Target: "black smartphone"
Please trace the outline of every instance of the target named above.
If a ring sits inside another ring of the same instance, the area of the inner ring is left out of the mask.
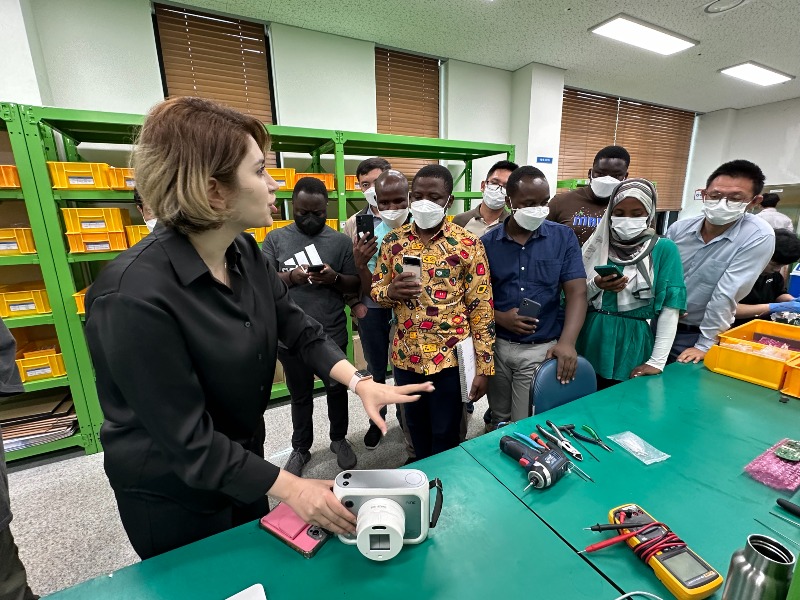
[[[374,222],[372,214],[358,214],[356,217],[356,228],[359,240],[360,238],[368,236],[374,237]]]
[[[527,298],[523,298],[523,299],[518,310],[518,315],[520,316],[532,318],[537,318],[540,312],[541,308],[541,304],[535,301],[531,300]]]
[[[618,279],[623,277],[623,272],[622,268],[617,265],[597,265],[594,269],[601,277],[605,277],[611,275],[617,275],[614,279]]]
[[[307,272],[312,273],[319,273],[323,270],[325,265],[321,265],[309,265],[307,268]]]

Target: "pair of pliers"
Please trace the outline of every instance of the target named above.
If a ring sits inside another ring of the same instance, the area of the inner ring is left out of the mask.
[[[546,422],[547,426],[551,428],[552,433],[549,432],[540,425],[537,425],[537,431],[548,440],[559,447],[562,450],[567,453],[575,459],[579,461],[583,461],[583,456],[564,436],[558,426],[548,419]]]

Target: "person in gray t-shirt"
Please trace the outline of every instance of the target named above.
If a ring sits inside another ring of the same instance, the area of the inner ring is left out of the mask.
[[[277,270],[282,281],[288,286],[290,298],[310,316],[320,323],[329,337],[345,351],[348,340],[344,295],[359,292],[361,284],[354,261],[352,241],[345,235],[326,226],[328,194],[323,182],[313,178],[302,178],[295,185],[292,198],[294,223],[269,233],[263,243],[263,251],[268,262]],[[287,386],[291,396],[293,429],[292,444],[293,450],[284,468],[299,477],[310,456],[310,449],[313,443],[313,397],[314,373],[299,356],[279,346],[278,357],[284,368]],[[345,438],[348,427],[348,403],[347,388],[336,382],[328,381],[327,374],[319,374],[325,383],[330,424],[331,451],[336,454],[339,467],[345,470],[355,468],[357,461],[353,448]]]
[[[32,593],[28,585],[25,568],[18,556],[18,550],[10,530],[12,515],[10,507],[8,483],[2,437],[2,433],[0,429],[0,598],[14,600],[35,600],[39,597]],[[19,394],[24,391],[15,360],[16,346],[14,339],[4,322],[0,318],[0,398]]]

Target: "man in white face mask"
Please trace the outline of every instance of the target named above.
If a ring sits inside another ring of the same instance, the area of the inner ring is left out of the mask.
[[[495,163],[488,173],[485,181],[481,182],[482,202],[474,208],[454,217],[453,222],[478,237],[482,237],[487,231],[496,226],[507,216],[506,205],[506,185],[508,178],[519,166],[514,163],[506,160]]]
[[[550,212],[548,219],[572,228],[582,246],[594,232],[608,206],[612,192],[619,182],[627,178],[630,161],[630,156],[627,150],[620,146],[607,146],[598,152],[588,173],[590,185],[555,196],[550,203]]]
[[[468,396],[472,401],[479,398],[486,392],[489,376],[493,375],[494,316],[490,276],[483,244],[474,235],[446,220],[446,211],[452,203],[453,178],[447,168],[439,165],[427,165],[418,172],[412,183],[410,206],[413,222],[388,233],[383,240],[371,290],[372,298],[381,305],[394,310],[398,324],[391,350],[396,386],[415,381],[431,381],[436,391],[422,394],[414,409],[404,411],[416,454],[421,459],[459,445],[463,407],[456,345],[471,336],[476,356],[476,374]]]
[[[733,322],[738,302],[748,294],[773,255],[775,244],[775,234],[770,224],[748,212],[761,203],[765,177],[759,166],[745,160],[735,160],[722,165],[710,175],[703,193],[703,215],[674,223],[667,232],[667,237],[678,245],[684,270],[687,293],[687,311],[680,321],[670,356],[671,361],[696,363],[703,359],[708,350],[716,341],[718,335],[728,329]]]
[[[524,419],[530,415],[530,387],[535,369],[545,358],[558,358],[558,377],[564,385],[573,379],[577,363],[575,344],[585,318],[587,307],[587,287],[581,253],[576,237],[567,226],[547,221],[550,187],[543,173],[535,167],[525,166],[513,171],[507,182],[507,202],[512,214],[499,226],[481,237],[489,262],[493,290],[496,327],[495,364],[496,375],[489,380],[488,400],[493,415],[486,431],[496,428],[500,422]],[[525,301],[535,301],[540,307],[537,318],[521,316],[518,311]],[[566,299],[565,316],[559,309],[562,289]]]
[[[142,198],[136,189],[134,189],[134,201],[150,233],[154,230],[157,220],[151,209],[143,203],[143,199]]]

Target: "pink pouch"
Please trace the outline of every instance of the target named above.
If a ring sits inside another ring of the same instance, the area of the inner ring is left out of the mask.
[[[787,438],[780,441],[768,450],[760,455],[745,467],[745,471],[757,481],[775,489],[795,492],[800,486],[800,462],[794,462],[780,458],[774,454],[774,450],[785,443],[789,439]]]

